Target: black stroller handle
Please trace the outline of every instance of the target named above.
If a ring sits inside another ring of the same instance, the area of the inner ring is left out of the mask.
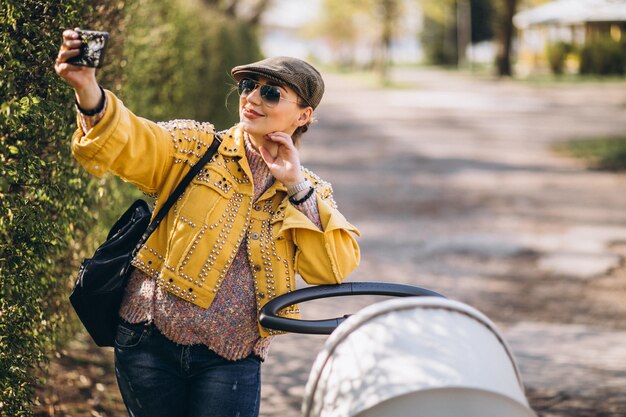
[[[330,334],[350,315],[324,320],[300,320],[281,317],[276,316],[280,310],[288,306],[316,299],[342,296],[363,295],[377,295],[401,297],[424,296],[445,297],[439,293],[420,287],[403,284],[379,282],[352,282],[335,285],[322,285],[304,288],[284,294],[270,301],[261,308],[259,315],[259,320],[262,326],[270,329],[295,333],[314,334]]]

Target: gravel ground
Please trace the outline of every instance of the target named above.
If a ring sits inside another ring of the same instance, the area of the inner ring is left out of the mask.
[[[588,171],[578,162],[554,155],[550,147],[569,139],[626,133],[626,90],[623,85],[531,86],[516,82],[469,78],[463,75],[427,70],[399,70],[392,76],[404,89],[370,89],[342,77],[328,77],[326,99],[319,111],[319,123],[303,143],[303,159],[315,172],[332,181],[341,210],[362,232],[363,263],[350,280],[403,282],[430,288],[477,308],[497,323],[514,351],[526,385],[529,400],[539,416],[626,416],[626,303],[626,273],[624,267],[626,248],[626,175]],[[278,338],[264,371],[262,416],[297,415],[309,371],[324,337],[291,335]],[[376,300],[354,298],[303,305],[304,314],[333,317],[352,312]]]

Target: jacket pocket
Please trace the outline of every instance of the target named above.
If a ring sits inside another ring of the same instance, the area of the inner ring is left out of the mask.
[[[209,167],[201,171],[191,182],[181,202],[179,213],[185,218],[194,222],[210,224],[214,209],[220,200],[229,200],[237,189],[236,185],[227,173],[221,171],[213,167]]]
[[[167,258],[167,263],[172,266],[176,265],[179,269],[183,266],[181,262],[187,263],[185,258],[190,256],[201,239],[206,238],[205,234],[210,225],[216,223],[224,213],[217,212],[227,207],[226,201],[228,201],[234,192],[234,186],[224,174],[212,168],[205,168],[192,181],[175,208],[175,218],[168,241]]]
[[[174,266],[174,272],[180,277],[201,286],[201,282],[214,270],[221,271],[227,260],[232,248],[232,240],[229,236],[234,220],[237,216],[238,185],[227,172],[221,170],[217,167],[212,166],[202,172],[192,180],[188,194],[181,202],[169,241],[168,264]]]

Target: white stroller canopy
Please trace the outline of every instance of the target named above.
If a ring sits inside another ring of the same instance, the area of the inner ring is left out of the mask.
[[[363,309],[342,323],[330,336],[315,362],[307,383],[303,405],[303,417],[394,417],[398,416],[443,417],[535,417],[525,397],[520,375],[508,346],[491,321],[477,310],[460,302],[434,297],[410,297],[381,302]]]

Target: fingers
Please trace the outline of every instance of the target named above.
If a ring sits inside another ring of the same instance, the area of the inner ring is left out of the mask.
[[[54,65],[55,72],[69,84],[73,89],[81,89],[95,81],[95,68],[79,66],[66,62],[70,59],[81,55],[81,46],[82,42],[79,33],[75,32],[77,28],[73,30],[71,29],[64,30],[62,34],[62,40]]]
[[[267,133],[267,138],[276,143],[280,145],[286,146],[286,147],[291,149],[295,149],[295,147],[292,139],[291,136],[283,132],[272,132],[268,134]]]
[[[73,49],[68,51],[60,51],[55,61],[54,69],[57,73],[64,78],[68,75],[69,72],[72,72],[83,69],[66,62],[69,59],[80,54],[80,50]]]
[[[67,39],[62,42],[61,49],[64,50],[79,49],[83,41],[79,40],[77,40]]]
[[[74,30],[68,29],[63,32],[63,34],[62,34],[64,39],[79,39],[79,34],[75,31],[79,29],[77,28]]]
[[[58,54],[56,62],[59,64],[65,62],[70,58],[76,56],[80,54],[80,49],[72,49],[68,50],[60,50]]]
[[[286,184],[294,184],[303,181],[300,165],[299,154],[290,135],[283,132],[272,132],[266,135],[266,146],[259,146],[260,153],[263,159],[276,179]],[[275,147],[275,156],[270,151]]]
[[[68,59],[79,55],[80,53],[81,40],[79,38],[79,34],[73,30],[68,30],[63,31],[63,40],[56,59],[55,63],[57,67],[62,67],[58,69],[65,69],[68,65],[63,65]]]

